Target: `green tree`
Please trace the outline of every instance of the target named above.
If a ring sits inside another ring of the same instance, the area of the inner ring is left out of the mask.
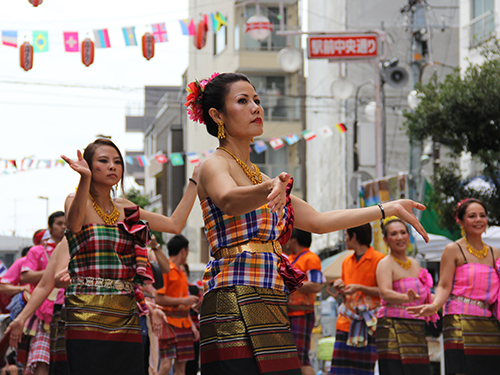
[[[416,87],[421,101],[414,112],[405,112],[406,124],[410,138],[422,141],[428,138],[448,146],[452,155],[457,157],[463,152],[470,152],[473,157],[484,164],[483,175],[494,187],[488,192],[474,190],[466,187],[467,181],[461,181],[458,165],[454,164],[439,168],[433,177],[434,190],[430,198],[430,205],[440,216],[442,225],[447,228],[455,227],[452,211],[457,202],[464,198],[473,196],[485,201],[489,209],[490,224],[497,226],[500,222],[500,182],[499,178],[500,156],[500,44],[496,39],[480,51],[484,62],[475,65],[471,64],[461,73],[458,69],[444,78],[440,83],[435,75],[426,85],[421,84]]]
[[[142,194],[139,190],[135,189],[131,189],[126,195],[126,198],[132,202],[136,204],[141,208],[143,209],[150,204],[150,201],[147,195]],[[165,243],[162,236],[162,233],[157,231],[152,231],[152,232],[155,236],[157,241],[160,245],[164,245]],[[155,210],[152,211],[155,212]]]

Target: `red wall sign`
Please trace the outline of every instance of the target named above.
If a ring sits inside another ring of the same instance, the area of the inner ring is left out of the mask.
[[[350,59],[373,58],[378,56],[377,34],[350,34],[352,35],[341,34],[335,35],[310,36],[307,41],[308,49],[308,59]]]

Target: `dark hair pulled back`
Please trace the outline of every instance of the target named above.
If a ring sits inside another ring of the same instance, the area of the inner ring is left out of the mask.
[[[208,133],[216,137],[218,133],[218,126],[209,114],[209,109],[214,108],[220,112],[225,113],[225,101],[230,89],[231,84],[240,81],[245,81],[252,84],[247,76],[241,73],[222,73],[211,80],[205,87],[202,98],[202,107],[203,119],[206,125]]]
[[[475,203],[479,204],[484,208],[486,215],[488,215],[488,211],[486,206],[485,203],[478,199],[474,198],[466,198],[468,199],[462,201],[458,204],[457,205],[454,210],[454,218],[462,221],[464,217],[467,208],[470,204]]]

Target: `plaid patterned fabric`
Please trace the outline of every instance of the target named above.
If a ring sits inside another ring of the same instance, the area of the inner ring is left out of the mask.
[[[337,331],[331,363],[330,375],[373,375],[374,371],[375,363],[377,359],[377,353],[375,343],[375,339],[372,335],[368,337],[368,345],[364,347],[353,347],[347,345],[348,333],[341,331]]]
[[[283,280],[279,272],[281,259],[276,253],[256,253],[244,252],[239,254],[219,259],[211,260],[207,265],[203,278],[206,293],[218,288],[228,287],[234,285],[244,285],[265,288],[269,288],[281,291],[285,291]]]
[[[24,374],[27,375],[33,375],[36,368],[38,362],[42,362],[50,365],[50,337],[49,333],[43,327],[43,322],[39,320],[37,331],[35,336],[31,339],[30,343],[29,352],[26,368]]]
[[[339,315],[345,316],[351,320],[350,330],[347,342],[347,346],[362,347],[368,345],[368,335],[373,336],[376,330],[377,320],[377,316],[376,318],[378,308],[370,310],[368,305],[359,305],[355,307],[355,311],[349,310],[344,303],[340,306]]]
[[[51,322],[50,341],[50,356],[51,360],[49,374],[68,374],[68,368],[66,352],[65,329],[66,312],[64,305],[54,304],[54,310]]]
[[[203,217],[205,225],[205,231],[212,257],[216,253],[219,248],[231,247],[251,241],[259,241],[263,242],[277,240],[288,230],[288,222],[293,219],[293,210],[290,204],[286,206],[281,216],[276,213],[272,213],[267,204],[262,206],[255,210],[239,216],[230,216],[226,214],[215,205],[209,197],[200,202],[203,213]]]
[[[171,345],[164,349],[160,343],[160,355],[161,359],[170,358],[174,358],[178,361],[189,361],[194,359],[194,346],[193,348],[194,338],[193,333],[191,328],[180,328],[171,325],[171,327],[175,333],[176,341],[175,345]]]
[[[290,181],[287,187],[287,204],[281,216],[276,213],[272,213],[268,206],[264,205],[255,210],[240,216],[228,216],[214,204],[209,197],[201,201],[206,234],[212,257],[216,254],[218,249],[236,246],[252,241],[260,242],[277,241],[281,242],[287,240],[291,233],[291,226],[293,226],[294,215],[289,196],[294,181]],[[235,255],[211,260],[207,265],[203,280],[205,293],[215,289],[235,285],[244,285],[263,288],[270,288],[282,291],[288,291],[279,273],[281,259],[276,253],[253,253],[246,252]]]
[[[302,366],[311,366],[309,355],[310,348],[311,344],[311,337],[312,329],[314,328],[315,316],[314,312],[313,312],[298,316],[290,316],[290,323],[292,332],[297,349],[298,356]]]
[[[126,225],[119,223],[115,226],[100,224],[92,224],[84,225],[81,231],[76,234],[66,231],[70,252],[71,260],[68,267],[69,273],[72,278],[79,276],[87,276],[111,279],[119,279],[141,284],[146,277],[138,274],[137,266],[138,262],[143,265],[141,248],[145,245],[139,242],[138,233],[128,233]],[[126,290],[119,291],[112,288],[71,284],[66,291],[66,295],[78,294],[97,295],[107,295],[128,294]],[[147,224],[143,226],[143,230],[149,232]]]

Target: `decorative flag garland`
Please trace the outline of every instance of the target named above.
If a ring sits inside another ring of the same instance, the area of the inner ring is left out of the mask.
[[[88,67],[94,62],[94,48],[105,49],[112,47],[109,33],[107,28],[93,30],[93,39],[86,37],[85,41],[91,41],[92,45],[87,42],[84,51],[83,44],[80,44],[79,31],[62,31],[63,44],[65,52],[82,52],[82,62]],[[179,25],[181,29],[182,35],[193,36],[195,45],[201,50],[205,45],[207,31],[218,32],[222,26],[227,26],[227,20],[220,12],[216,12],[208,14],[203,14],[201,20],[197,21],[198,27],[196,25],[194,18],[179,20]],[[36,53],[45,52],[49,52],[49,32],[46,30],[31,31],[31,43],[25,41],[19,45],[18,42],[18,30],[2,30],[1,34],[2,46],[19,48],[27,43],[29,43],[29,51]],[[165,43],[169,41],[167,30],[165,22],[151,24],[151,33],[154,38],[154,43]],[[135,26],[121,27],[124,40],[125,46],[138,46],[138,43],[135,32]],[[24,62],[21,58],[21,67],[27,71],[31,69],[33,64],[33,58],[23,51],[24,57]],[[143,54],[148,60],[154,56],[154,47],[148,39],[147,46],[142,48],[147,50],[147,53],[143,52]],[[41,4],[41,0],[30,0],[37,4]],[[54,44],[61,44],[57,42]]]
[[[37,159],[31,156],[20,159],[4,159],[0,158],[0,176],[5,175],[39,169],[48,168],[63,167],[67,165],[62,159]],[[149,166],[153,160],[162,164],[169,162],[174,166],[181,166],[185,165],[184,156],[186,157],[186,162],[190,164],[197,164],[202,160],[197,152],[181,152],[171,153],[168,155],[160,152],[154,155],[149,158],[145,155],[138,155],[134,156],[126,155],[124,158],[126,163],[130,165],[138,164],[141,167]],[[267,142],[275,150],[279,150],[285,146],[284,139],[288,145],[292,145],[300,141],[299,135],[293,133],[280,137],[273,137],[267,140],[259,140],[252,144],[253,149],[258,155],[268,150]],[[317,138],[316,133],[310,130],[306,130],[302,132],[302,137],[308,142]],[[329,126],[325,126],[320,129],[319,133],[324,138],[332,137],[333,133]],[[339,130],[340,135],[348,131],[343,124],[339,123],[334,126]],[[206,150],[202,153],[205,158],[209,157],[215,150]]]

